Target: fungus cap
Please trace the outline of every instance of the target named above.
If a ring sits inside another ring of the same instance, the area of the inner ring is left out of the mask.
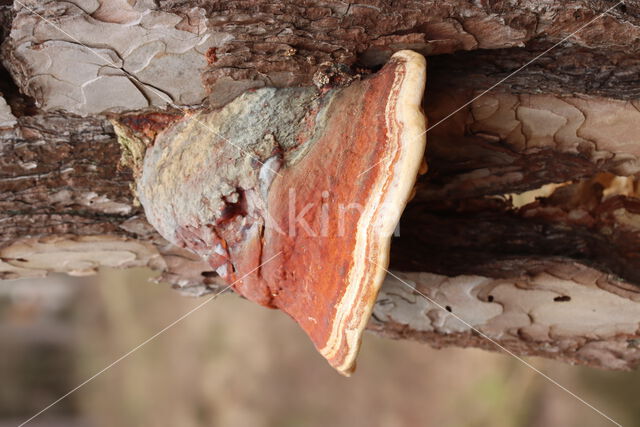
[[[319,91],[315,88],[263,89],[247,92],[221,109],[190,114],[161,132],[145,156],[142,175],[138,181],[139,197],[149,220],[166,239],[202,255],[239,294],[263,305],[285,311],[301,325],[319,351],[335,369],[346,375],[352,373],[361,338],[387,270],[391,237],[411,193],[424,158],[426,121],[421,106],[426,77],[425,59],[413,51],[399,51],[378,73],[344,87]]]

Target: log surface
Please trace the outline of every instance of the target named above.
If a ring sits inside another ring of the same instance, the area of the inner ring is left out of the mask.
[[[147,222],[131,190],[134,173],[119,163],[122,153],[109,119],[134,109],[142,120],[169,102],[183,106],[220,106],[250,88],[265,86],[285,87],[329,83],[375,72],[395,50],[410,48],[427,55],[429,66],[424,106],[432,128],[427,132],[429,173],[420,179],[415,197],[401,219],[400,236],[393,241],[390,268],[401,280],[389,275],[368,328],[389,337],[416,339],[435,345],[497,347],[476,331],[480,331],[513,351],[612,369],[629,369],[638,365],[640,204],[635,177],[640,173],[639,42],[640,7],[630,0],[597,17],[617,3],[612,1],[439,2],[435,1],[213,1],[184,0],[134,3],[126,13],[115,14],[104,2],[23,1],[27,6],[73,35],[65,35],[22,6],[0,5],[3,68],[0,93],[0,277],[10,279],[59,271],[87,275],[103,265],[121,267],[148,266],[162,272],[159,279],[196,295],[212,291],[219,283],[214,271],[196,257],[165,242]],[[40,55],[63,46],[61,61],[75,61],[78,67],[58,67],[56,57],[46,64]],[[500,81],[567,37],[565,41],[507,80]],[[156,9],[144,24],[134,24],[146,7]],[[94,30],[107,37],[99,43],[89,37]],[[430,302],[405,286],[405,281],[434,301]],[[143,47],[142,39],[168,42]],[[118,38],[127,26],[128,45]],[[91,92],[82,92],[88,81],[95,82]],[[99,48],[103,57],[95,57],[89,48]],[[469,102],[499,82],[488,94]]]

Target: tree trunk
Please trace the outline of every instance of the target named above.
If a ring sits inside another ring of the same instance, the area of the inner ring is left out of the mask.
[[[151,135],[171,103],[190,108],[222,106],[249,88],[303,86],[343,73],[364,75],[375,72],[395,51],[409,48],[426,55],[429,64],[424,106],[430,125],[426,159],[430,171],[419,179],[416,195],[403,214],[399,236],[392,241],[390,274],[379,297],[369,329],[390,337],[415,339],[435,345],[476,346],[496,350],[496,342],[518,354],[531,354],[611,369],[631,369],[640,362],[640,201],[635,177],[640,173],[639,40],[640,8],[635,2],[594,1],[369,1],[362,3],[330,1],[137,1],[65,2],[23,1],[1,7],[3,76],[0,112],[0,278],[9,279],[58,272],[89,275],[100,266],[148,266],[163,273],[157,279],[199,296],[222,285],[212,268],[192,254],[169,244],[149,225],[131,190],[135,174],[121,163],[122,152],[110,120],[123,120]]]

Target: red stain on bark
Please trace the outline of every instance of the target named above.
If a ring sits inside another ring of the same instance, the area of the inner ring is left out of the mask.
[[[215,47],[211,47],[206,51],[205,56],[208,64],[210,65],[217,61],[217,56],[216,54],[217,50]]]
[[[155,139],[156,135],[173,123],[184,117],[184,113],[180,112],[171,113],[165,112],[149,112],[151,113],[135,114],[126,114],[118,117],[118,121],[146,140],[152,143]]]

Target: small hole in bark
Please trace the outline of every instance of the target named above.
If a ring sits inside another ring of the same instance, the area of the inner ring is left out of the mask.
[[[566,302],[571,300],[571,297],[569,296],[558,296],[554,298],[555,303],[556,302]]]
[[[494,299],[493,295],[489,295],[487,299],[489,303],[490,302],[493,302],[494,300]]]
[[[16,258],[15,260],[19,262],[28,262],[28,260],[23,258]]]
[[[11,111],[16,117],[27,116],[31,116],[36,114],[38,110],[33,99],[30,97],[23,94],[22,93],[8,71],[0,64],[0,91],[11,109]]]
[[[627,8],[625,4],[621,4],[619,7],[620,11],[624,13],[628,12],[627,11]]]
[[[217,277],[217,273],[214,271],[205,271],[201,272],[201,274],[203,277],[210,278]]]
[[[452,312],[452,308],[448,305],[444,308],[449,312]]]

